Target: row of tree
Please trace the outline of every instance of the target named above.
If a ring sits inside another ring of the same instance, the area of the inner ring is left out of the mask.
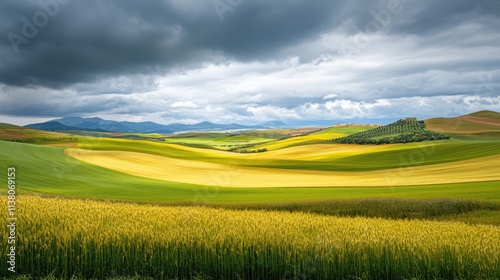
[[[76,141],[79,139],[78,138],[58,137],[28,137],[24,138],[18,138],[8,139],[9,141],[21,143],[26,143],[55,142],[69,142]]]
[[[239,145],[234,145],[235,147],[228,150],[229,151],[231,152],[248,153],[248,149],[247,151],[246,149],[261,145],[267,144],[275,142],[284,140],[293,137],[289,135],[285,135],[287,136],[281,137],[281,138],[268,141],[252,143],[251,144]],[[263,152],[267,151],[267,149],[266,148],[265,151],[260,151]]]
[[[353,134],[342,138],[332,139],[333,142],[345,144],[381,144],[404,143],[450,139],[450,137],[436,132],[427,130],[424,121],[408,120],[399,120],[397,122],[370,130]]]
[[[241,153],[260,153],[265,152],[268,150],[265,148],[260,148],[262,149],[252,150],[248,150],[244,149],[239,151]]]

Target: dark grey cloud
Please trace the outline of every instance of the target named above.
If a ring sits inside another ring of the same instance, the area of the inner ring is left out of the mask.
[[[56,88],[65,87],[78,82],[91,82],[103,77],[146,72],[146,66],[160,64],[165,70],[176,66],[188,67],[214,61],[213,52],[220,52],[229,58],[258,60],[264,57],[270,58],[277,50],[313,36],[328,26],[341,6],[337,2],[323,0],[309,1],[245,1],[233,10],[225,13],[225,20],[221,22],[211,1],[100,1],[93,0],[85,1],[72,0],[63,5],[54,0],[36,1],[1,1],[0,8],[2,21],[0,51],[0,82],[16,86],[40,85]],[[45,11],[39,3],[52,3],[47,10],[58,11],[47,17],[46,25],[39,27],[35,24],[36,14]],[[8,36],[13,33],[29,41],[16,44],[14,49]],[[36,32],[28,28],[23,31],[26,22],[24,18],[36,27]],[[37,33],[31,39],[24,36],[31,33]]]
[[[291,119],[295,120],[350,117],[392,117],[410,110],[429,114],[441,104],[449,104],[449,112],[469,112],[474,109],[499,109],[500,81],[500,2],[496,0],[422,0],[335,1],[329,0],[230,0],[101,1],[97,0],[6,0],[0,2],[0,115],[19,116],[57,117],[71,115],[128,117],[140,116],[146,120],[186,121],[219,120],[250,122],[254,120]],[[214,3],[230,8],[222,13],[214,7]],[[403,103],[417,101],[425,108]]]
[[[158,64],[166,71],[180,66],[186,68],[195,67],[207,62],[217,62],[213,52],[218,52],[229,59],[248,60],[278,59],[283,50],[308,40],[314,40],[318,35],[339,25],[348,18],[352,18],[359,30],[366,31],[365,26],[376,19],[373,15],[387,10],[394,1],[398,2],[402,12],[391,16],[391,30],[419,34],[453,26],[464,20],[490,17],[492,28],[499,15],[498,1],[426,1],[418,3],[409,0],[355,1],[348,2],[323,0],[305,1],[267,1],[263,0],[243,1],[232,10],[224,12],[224,21],[220,20],[212,1],[128,1],[66,0],[60,5],[58,0],[26,1],[9,0],[0,2],[0,15],[2,22],[0,29],[3,39],[0,43],[0,82],[16,86],[40,85],[56,88],[61,88],[80,82],[91,82],[106,77],[148,72],[145,67]],[[50,11],[58,10],[48,16],[47,23],[40,27],[36,26],[34,16],[44,11],[43,6]],[[17,56],[7,35],[12,32],[28,40],[27,44],[19,43]],[[38,30],[33,38],[25,38],[22,28],[26,23],[24,17]],[[307,53],[295,54],[308,59]]]
[[[409,9],[404,11],[398,21],[399,25],[394,27],[394,31],[423,35],[434,34],[444,29],[448,29],[468,21],[473,22],[483,23],[486,28],[495,29],[498,25],[500,17],[500,2],[495,0],[491,0],[471,1],[467,0],[447,1],[441,0],[435,1],[431,0],[415,1],[411,0],[412,3],[408,4]]]
[[[57,91],[45,89],[17,89],[6,94],[0,95],[0,115],[44,117],[58,117],[67,116],[90,115],[104,111],[117,110],[123,110],[128,107],[134,108],[133,101],[125,96],[108,95],[88,96],[82,96],[70,91]],[[141,110],[147,110],[146,107]]]

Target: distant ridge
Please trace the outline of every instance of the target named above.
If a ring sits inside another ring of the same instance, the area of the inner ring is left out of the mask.
[[[442,132],[464,134],[496,134],[500,133],[500,113],[492,111],[484,110],[481,111],[461,116],[450,118],[432,118],[425,121],[428,129],[435,131]]]
[[[32,124],[24,126],[27,128],[49,131],[63,131],[74,130],[78,130],[78,128],[67,126],[58,122],[50,121],[49,122]]]
[[[287,127],[291,126],[279,121],[273,121],[267,122],[262,125],[246,126],[235,123],[227,124],[218,124],[206,121],[194,124],[185,124],[175,123],[164,125],[152,122],[133,122],[123,121],[123,122],[107,120],[96,117],[92,118],[72,117],[56,119],[43,123],[30,124],[25,127],[50,131],[56,131],[79,130],[105,132],[144,133],[157,133],[168,134],[182,132],[198,132],[217,131],[238,130],[261,129]],[[500,134],[500,113],[492,111],[484,110],[465,115],[451,118],[433,118],[425,120],[426,128],[432,131],[455,133],[475,134],[480,133]],[[341,121],[324,121],[324,127],[330,126]],[[366,120],[359,120],[359,123],[366,123]],[[358,123],[350,119],[348,123]],[[370,123],[376,123],[374,120]]]
[[[472,117],[487,118],[491,119],[500,120],[500,113],[498,112],[486,110],[482,110],[484,111],[480,111],[462,116],[460,117]]]
[[[288,127],[288,125],[280,121],[276,121],[276,120],[274,121],[269,121],[262,124],[265,126],[267,126],[273,128],[281,128]]]
[[[234,123],[228,124],[217,124],[206,121],[190,125],[188,124],[181,124],[175,123],[167,125],[163,125],[152,122],[130,122],[126,121],[122,122],[107,120],[95,117],[93,118],[69,117],[67,118],[56,119],[43,123],[39,123],[27,125],[26,127],[50,131],[84,130],[88,131],[111,132],[138,133],[163,133],[167,134],[186,131],[216,131],[233,130],[256,129],[262,129],[268,127],[257,125],[259,126],[247,126]]]

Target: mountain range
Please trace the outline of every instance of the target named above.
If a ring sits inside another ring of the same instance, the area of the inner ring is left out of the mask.
[[[256,129],[263,129],[268,127],[263,125],[247,126],[234,123],[228,124],[217,124],[206,121],[194,124],[185,124],[173,123],[168,125],[164,125],[152,122],[132,122],[124,121],[122,122],[102,119],[97,117],[92,118],[72,117],[68,117],[66,118],[56,119],[46,122],[27,125],[24,127],[49,131],[58,131],[81,130],[107,132],[145,133],[173,133],[185,131],[216,131],[233,130]],[[274,127],[278,124],[274,123]]]
[[[132,122],[124,121],[122,122],[102,119],[97,117],[92,118],[72,117],[65,117],[67,118],[56,119],[46,122],[27,125],[24,127],[48,131],[66,131],[77,130],[107,132],[150,133],[158,133],[167,134],[188,131],[198,131],[202,132],[213,131],[244,130],[252,129],[283,128],[291,126],[279,121],[273,121],[251,126],[242,125],[234,123],[230,124],[218,124],[206,121],[194,124],[187,124],[173,123],[168,125],[164,125],[152,122]],[[446,132],[465,131],[472,132],[497,131],[500,124],[500,113],[492,111],[480,111],[471,114],[450,118],[432,118],[426,120],[426,125],[433,130]],[[349,120],[348,123],[367,124],[375,124],[390,123],[390,119],[364,119],[362,120]],[[346,120],[324,120],[315,124],[315,125],[324,127],[346,122]],[[304,126],[300,124],[294,127]]]

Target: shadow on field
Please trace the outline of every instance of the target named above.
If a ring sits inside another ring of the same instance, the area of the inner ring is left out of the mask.
[[[227,204],[205,204],[202,206],[240,210],[257,210],[274,211],[303,212],[324,215],[330,215],[348,217],[365,217],[397,219],[416,219],[449,220],[458,220],[467,222],[467,219],[459,219],[460,216],[465,214],[470,215],[475,212],[481,212],[483,213],[500,211],[500,204],[498,203],[470,200],[446,199],[427,200],[407,199],[357,199],[355,200],[329,200],[297,202],[259,203]],[[484,223],[500,224],[500,219],[493,220],[489,219]],[[480,219],[479,222],[472,223],[481,223]]]

